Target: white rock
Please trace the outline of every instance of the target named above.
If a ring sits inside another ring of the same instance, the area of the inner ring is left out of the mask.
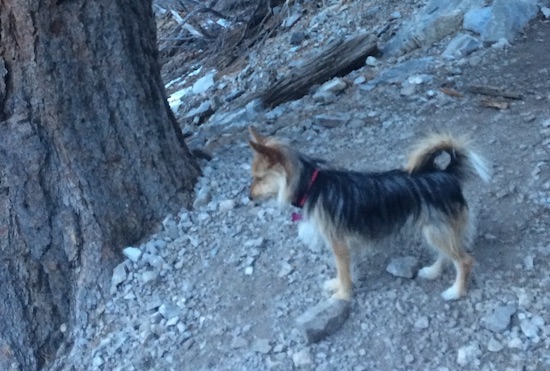
[[[329,91],[334,93],[338,93],[341,92],[346,89],[347,85],[345,81],[339,78],[335,78],[323,84],[319,89],[319,91]]]
[[[127,277],[126,266],[124,262],[115,267],[113,270],[113,275],[111,281],[112,286],[115,287],[119,285],[121,283],[126,280]]]
[[[147,271],[142,273],[142,281],[143,283],[147,283],[157,278],[158,277],[158,273],[154,271]]]
[[[550,8],[546,7],[541,7],[541,9],[540,9],[546,19],[550,18]]]
[[[293,354],[292,356],[293,362],[295,367],[301,367],[306,366],[312,364],[312,360],[311,355],[309,349],[308,350],[307,348]]]
[[[253,267],[251,266],[249,266],[245,268],[245,272],[243,272],[247,275],[252,275],[253,271]]]
[[[491,338],[488,344],[488,345],[487,349],[491,352],[498,352],[503,349],[503,345],[497,340],[493,338]]]
[[[523,344],[521,340],[522,339],[516,338],[512,338],[508,343],[508,347],[511,348],[517,349],[521,349],[523,348]]]
[[[209,89],[214,85],[214,77],[217,71],[213,71],[209,73],[198,79],[194,84],[192,90],[194,94],[200,94],[205,92]]]
[[[226,212],[230,210],[234,209],[235,205],[235,201],[230,199],[222,201],[221,201],[218,206],[220,212]]]
[[[378,61],[375,57],[371,56],[370,56],[366,58],[366,65],[371,66],[376,66],[378,65]]]
[[[520,322],[520,326],[521,330],[525,336],[529,338],[533,338],[537,336],[538,331],[538,327],[529,320],[525,319]]]
[[[427,317],[425,316],[421,316],[415,321],[414,326],[419,329],[424,329],[428,328],[429,324],[429,321]]]
[[[461,366],[465,366],[469,364],[473,364],[477,359],[477,358],[481,353],[479,347],[477,343],[473,343],[462,347],[458,349],[457,359],[457,363]]]
[[[138,248],[132,247],[128,247],[124,249],[123,248],[123,253],[127,258],[133,262],[137,262],[141,256],[142,254],[141,250]]]

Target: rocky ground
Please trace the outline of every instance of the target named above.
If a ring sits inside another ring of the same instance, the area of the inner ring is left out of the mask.
[[[166,218],[156,234],[142,244],[123,250],[127,259],[113,272],[112,299],[96,312],[101,320],[89,332],[87,350],[75,364],[77,369],[112,370],[288,370],[294,368],[322,370],[539,370],[550,369],[550,179],[550,22],[541,11],[510,43],[503,39],[483,41],[471,51],[445,58],[442,54],[457,34],[476,35],[458,28],[434,40],[420,37],[418,48],[393,53],[389,48],[395,37],[428,6],[424,1],[398,2],[356,0],[343,4],[327,1],[327,7],[306,8],[294,25],[251,53],[244,68],[211,74],[205,69],[174,81],[175,68],[165,71],[172,104],[185,131],[190,132],[189,145],[211,154],[212,160],[201,160],[203,177],[199,180],[194,208]],[[455,302],[445,302],[439,295],[452,281],[455,273],[449,268],[440,280],[426,281],[398,272],[388,273],[387,268],[407,256],[413,267],[430,263],[433,255],[415,236],[396,236],[357,262],[356,288],[349,318],[337,332],[318,343],[307,344],[294,319],[326,297],[320,286],[335,273],[329,248],[306,247],[297,237],[297,225],[290,220],[291,210],[280,210],[272,203],[251,203],[248,199],[251,153],[247,143],[246,126],[254,123],[262,132],[286,138],[304,151],[350,169],[381,170],[401,166],[411,144],[424,133],[435,130],[470,134],[492,165],[493,176],[489,185],[473,181],[467,193],[478,214],[478,236],[470,250],[476,262],[468,296]],[[333,38],[367,28],[381,32],[381,47],[389,50],[385,57],[371,58],[365,66],[312,91],[304,97],[268,110],[245,100],[247,93],[264,87],[268,69],[279,76]],[[499,88],[496,95],[472,94],[471,85]],[[211,105],[208,116],[188,112],[206,102]],[[293,47],[289,37],[304,37]]]

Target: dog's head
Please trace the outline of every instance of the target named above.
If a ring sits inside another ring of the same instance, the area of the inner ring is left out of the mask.
[[[288,187],[288,181],[291,171],[290,162],[287,149],[285,145],[273,138],[263,136],[257,132],[255,128],[251,126],[249,130],[251,136],[250,145],[253,150],[254,154],[252,165],[252,174],[253,180],[250,189],[250,199],[264,199],[273,197],[277,197],[279,203],[284,204],[286,201],[286,195]]]

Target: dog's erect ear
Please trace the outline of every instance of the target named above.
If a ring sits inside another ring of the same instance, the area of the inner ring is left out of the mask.
[[[272,146],[267,146],[263,144],[250,141],[249,143],[253,150],[266,159],[271,166],[278,163],[281,164],[283,163],[284,157],[283,153],[277,148],[271,147]]]
[[[261,135],[253,125],[249,126],[249,131],[252,141],[257,143],[264,144],[267,138]]]

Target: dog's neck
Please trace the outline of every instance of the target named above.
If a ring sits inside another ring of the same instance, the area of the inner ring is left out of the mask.
[[[297,188],[297,191],[291,203],[294,207],[303,208],[307,200],[310,191],[319,173],[319,169],[314,167],[308,181],[301,180]]]

